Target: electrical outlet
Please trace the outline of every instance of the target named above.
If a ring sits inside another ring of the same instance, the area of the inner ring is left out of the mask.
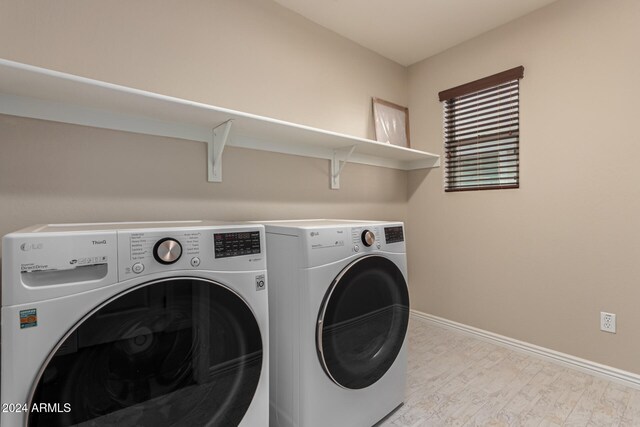
[[[612,313],[602,312],[600,314],[600,327],[601,331],[612,333],[616,333],[616,315]]]

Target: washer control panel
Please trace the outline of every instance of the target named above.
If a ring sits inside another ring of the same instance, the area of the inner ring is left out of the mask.
[[[263,243],[264,235],[260,228],[253,227],[248,229],[225,228],[221,229],[208,228],[192,229],[146,230],[118,231],[118,259],[120,280],[148,274],[177,270],[245,270],[249,266],[253,269],[264,269]]]
[[[241,232],[223,232],[214,234],[214,242],[215,258],[222,258],[254,254],[260,253],[261,248],[260,241],[260,235],[259,231],[245,231]]]

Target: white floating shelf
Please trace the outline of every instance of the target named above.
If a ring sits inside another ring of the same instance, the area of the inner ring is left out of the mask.
[[[297,124],[117,85],[6,60],[0,58],[0,113],[5,114],[88,126],[205,142],[209,144],[209,180],[216,183],[222,181],[221,162],[225,145],[331,160],[331,188],[339,188],[339,176],[345,161],[404,170],[438,167],[440,162],[438,155]],[[215,138],[212,131],[217,127]]]

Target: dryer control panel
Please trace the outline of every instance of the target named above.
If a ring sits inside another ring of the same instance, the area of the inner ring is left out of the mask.
[[[400,226],[394,226],[384,227],[384,234],[385,242],[388,244],[402,242],[404,242],[404,237],[403,226],[399,225]]]
[[[381,249],[383,240],[381,233],[382,227],[377,225],[372,226],[358,227],[351,228],[352,243],[354,252],[360,252],[369,249]]]
[[[205,228],[158,230],[127,230],[118,232],[119,276],[121,281],[138,276],[166,271],[203,269],[213,271],[257,270],[265,268],[264,245],[264,232],[259,228],[253,227],[248,229],[227,228],[219,229]]]
[[[302,230],[303,244],[305,248],[304,252],[307,256],[306,267],[322,265],[357,255],[379,252],[402,253],[406,251],[404,239],[404,227],[402,223],[371,223],[362,225],[338,227],[321,227]]]

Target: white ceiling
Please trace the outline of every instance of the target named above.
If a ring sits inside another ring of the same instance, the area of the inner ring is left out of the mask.
[[[517,18],[557,0],[300,0],[274,0],[278,3],[296,12],[304,17],[384,56],[405,66],[412,64]]]

